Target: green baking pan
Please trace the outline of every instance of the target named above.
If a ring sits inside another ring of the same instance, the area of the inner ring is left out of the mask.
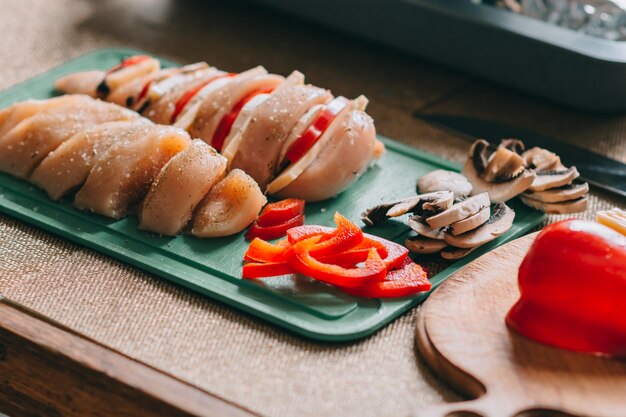
[[[0,173],[0,211],[28,223],[147,271],[196,292],[210,297],[306,337],[326,341],[344,341],[362,338],[371,334],[425,299],[427,293],[408,298],[390,300],[364,299],[350,296],[332,287],[298,276],[288,276],[255,281],[241,279],[241,264],[247,244],[242,234],[219,239],[200,239],[192,236],[164,237],[137,230],[136,218],[113,220],[73,208],[70,201],[52,202],[44,193],[27,182]],[[459,170],[457,165],[382,137],[388,150],[384,157],[346,192],[331,200],[308,205],[306,211],[307,223],[333,226],[333,212],[338,211],[355,222],[360,222],[360,213],[366,208],[383,202],[415,194],[416,178],[430,171],[439,168]],[[48,98],[55,95],[52,82],[62,75],[88,69],[105,69],[117,64],[122,57],[143,52],[125,49],[104,49],[85,55],[0,93],[0,109],[27,98]],[[513,227],[508,233],[457,262],[446,263],[433,257],[414,258],[428,266],[433,274],[431,278],[434,288],[464,265],[495,247],[522,235],[541,222],[544,215],[513,200],[516,217]],[[409,233],[409,228],[401,222],[390,221],[388,225],[366,231],[401,243]]]

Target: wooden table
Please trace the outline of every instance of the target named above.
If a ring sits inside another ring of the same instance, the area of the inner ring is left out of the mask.
[[[417,313],[415,309],[372,337],[356,343],[332,345],[309,342],[210,300],[197,296],[144,273],[40,231],[8,217],[0,217],[0,410],[12,416],[159,415],[244,415],[249,412],[270,416],[368,416],[417,414],[423,405],[460,399],[427,370],[416,352],[413,337]],[[149,0],[133,1],[59,0],[54,2],[0,0],[0,88],[5,88],[87,51],[108,46],[129,46],[150,51],[183,62],[205,61],[236,72],[261,63],[274,72],[285,74],[296,68],[308,75],[308,81],[332,89],[334,93],[353,97],[362,93],[371,99],[369,110],[380,133],[460,163],[466,155],[467,142],[417,120],[415,113],[430,112],[476,116],[529,128],[626,161],[626,115],[590,114],[540,100],[322,27],[244,3],[225,4],[203,0]],[[590,210],[581,217],[592,217],[595,210],[611,206],[626,207],[624,201],[593,190]]]

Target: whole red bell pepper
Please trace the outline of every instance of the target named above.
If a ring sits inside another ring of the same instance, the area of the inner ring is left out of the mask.
[[[506,321],[510,328],[533,340],[566,349],[582,352],[619,356],[626,356],[626,315],[624,311],[626,303],[626,237],[600,224],[581,220],[567,220],[547,226],[537,237],[519,268],[519,280],[520,298],[507,315]]]

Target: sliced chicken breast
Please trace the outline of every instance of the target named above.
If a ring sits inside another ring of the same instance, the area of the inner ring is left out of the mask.
[[[32,116],[41,111],[69,104],[75,99],[70,95],[65,95],[44,100],[28,100],[17,103],[0,111],[0,139],[9,131],[18,124],[25,119]]]
[[[281,76],[269,74],[262,66],[257,68],[244,72],[232,78],[232,81],[217,91],[209,99],[204,101],[199,108],[193,123],[187,129],[191,136],[203,139],[207,143],[211,144],[216,131],[224,116],[231,111],[236,104],[242,99],[253,92],[273,89],[285,79]]]
[[[194,139],[187,148],[172,158],[159,172],[142,204],[139,216],[139,228],[161,234],[172,236],[178,234],[189,221],[195,208],[214,185],[223,178],[226,170],[226,159],[220,155],[211,147],[200,139]]]
[[[260,211],[267,201],[254,179],[241,170],[235,168],[223,179],[212,188],[197,209],[194,215],[191,234],[200,237],[218,237],[227,236],[241,232],[256,219]]]
[[[307,158],[314,158],[312,162],[308,161],[308,166],[284,187],[280,187],[278,179],[270,186],[275,184],[278,189],[275,193],[271,186],[267,191],[281,197],[285,196],[304,199],[308,201],[320,201],[334,196],[345,190],[360,176],[366,171],[373,158],[376,139],[376,133],[373,121],[364,111],[354,110],[346,113],[332,125],[328,129],[330,130],[326,141],[324,137],[308,152],[315,151],[310,156],[306,155],[294,165],[300,164],[307,165]],[[291,174],[288,167],[284,174],[286,178]]]
[[[332,97],[329,91],[310,85],[303,85],[304,77],[300,72],[294,72],[280,85],[274,91],[269,98],[259,105],[242,135],[242,139],[238,151],[230,163],[230,168],[240,168],[254,178],[262,189],[266,188],[268,184],[278,173],[278,165],[281,150],[285,141],[299,119],[314,105],[329,102]]]
[[[205,67],[199,69],[181,72],[179,72],[151,86],[149,93],[149,104],[145,111],[141,113],[156,123],[165,124],[170,124],[175,108],[177,102],[186,92],[211,80],[225,73],[213,67]]]
[[[35,170],[29,180],[47,192],[51,199],[57,200],[83,184],[98,157],[116,142],[123,141],[132,136],[137,130],[152,124],[148,119],[138,117],[133,120],[104,123],[75,134],[47,156]]]
[[[76,195],[74,203],[77,208],[88,210],[108,217],[117,218],[124,217],[133,205],[143,199],[148,191],[153,180],[161,169],[173,156],[186,148],[191,141],[189,135],[180,129],[168,126],[151,125],[138,130],[132,135],[114,144],[98,157],[88,177],[83,186]]]
[[[22,178],[28,178],[35,168],[47,155],[72,136],[83,129],[103,122],[119,120],[129,120],[137,117],[136,113],[116,105],[93,99],[83,95],[77,95],[72,103],[42,111],[26,119],[21,122],[0,139],[0,170]]]
[[[170,76],[180,69],[176,68],[168,68],[166,69],[162,69],[134,79],[122,85],[107,96],[107,101],[130,108],[134,110],[138,110],[138,96],[143,93],[144,96],[147,97],[147,89],[153,84]],[[146,91],[143,91],[145,87]]]
[[[83,94],[95,98],[97,95],[97,90],[98,86],[104,79],[106,75],[105,71],[93,70],[95,71],[87,71],[69,74],[56,80],[54,86],[56,90],[66,94]]]

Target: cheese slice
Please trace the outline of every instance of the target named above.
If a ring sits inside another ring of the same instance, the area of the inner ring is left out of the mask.
[[[610,210],[599,211],[596,216],[596,221],[599,223],[609,227],[626,236],[626,211],[618,208],[614,208]]]

